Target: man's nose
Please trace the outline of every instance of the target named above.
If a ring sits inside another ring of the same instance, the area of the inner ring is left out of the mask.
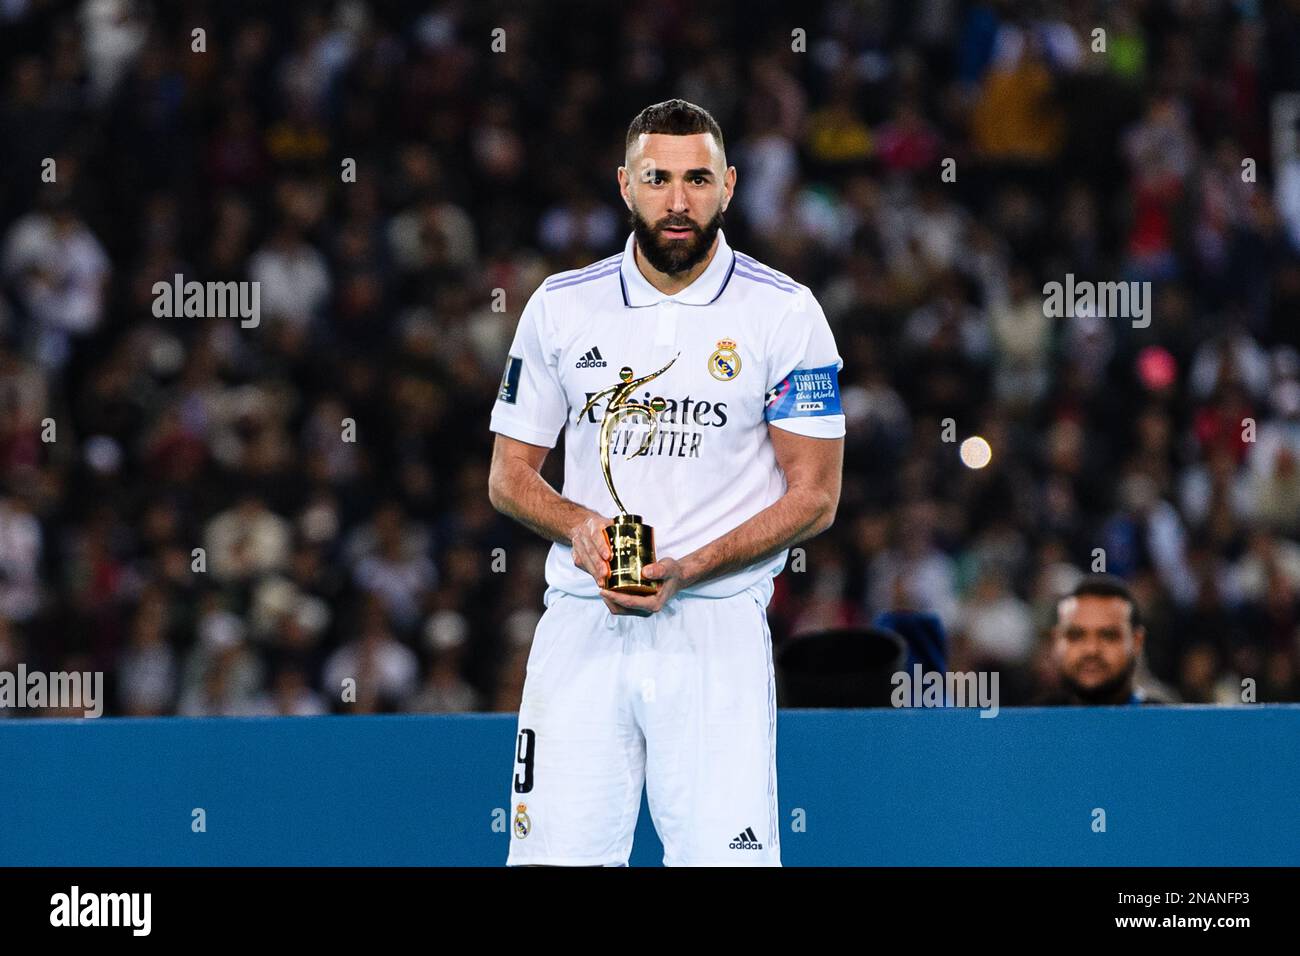
[[[686,190],[683,183],[679,181],[670,186],[668,210],[672,212],[677,213],[684,213],[688,209],[687,205]]]

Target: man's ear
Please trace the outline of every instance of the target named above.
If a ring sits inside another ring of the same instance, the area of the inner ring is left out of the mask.
[[[630,187],[630,178],[624,165],[617,168],[617,178],[619,185],[620,194],[629,210],[632,210],[632,202],[629,191]]]
[[[733,166],[729,166],[724,175],[724,194],[720,208],[722,211],[726,210],[734,194],[734,190],[737,176],[736,168]]]
[[[1146,633],[1145,627],[1140,626],[1133,630],[1134,650],[1135,654],[1139,654],[1143,651]]]

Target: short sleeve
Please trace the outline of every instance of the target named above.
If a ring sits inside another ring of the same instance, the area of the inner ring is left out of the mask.
[[[820,305],[806,288],[800,287],[800,299],[785,317],[776,333],[769,365],[769,379],[765,402],[765,418],[770,424],[810,437],[833,439],[845,436],[845,418],[841,406],[838,374],[843,365],[829,324]]]
[[[568,415],[568,403],[558,376],[557,361],[558,352],[546,318],[543,285],[533,293],[522,314],[507,357],[496,401],[490,419],[490,430],[524,442],[553,449]]]

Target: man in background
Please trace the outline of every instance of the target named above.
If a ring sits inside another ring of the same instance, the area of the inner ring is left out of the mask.
[[[1146,635],[1137,605],[1125,583],[1113,575],[1095,574],[1084,578],[1073,591],[1058,602],[1056,622],[1052,631],[1052,658],[1059,676],[1059,688],[1038,702],[1044,704],[1087,705],[1128,705],[1161,702],[1149,698],[1136,687],[1135,677]]]

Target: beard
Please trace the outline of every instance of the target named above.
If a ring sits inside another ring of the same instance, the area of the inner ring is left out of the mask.
[[[720,207],[710,221],[702,228],[692,220],[684,217],[666,216],[653,226],[634,209],[630,211],[631,222],[638,247],[648,263],[659,272],[674,276],[690,271],[706,257],[723,222],[722,212]],[[662,232],[664,228],[691,228],[693,235],[685,239],[667,239]]]
[[[1129,660],[1129,664],[1117,674],[1099,684],[1090,687],[1079,684],[1066,674],[1061,675],[1061,684],[1070,695],[1086,705],[1101,705],[1125,703],[1132,691],[1132,678],[1138,662],[1136,655]]]

